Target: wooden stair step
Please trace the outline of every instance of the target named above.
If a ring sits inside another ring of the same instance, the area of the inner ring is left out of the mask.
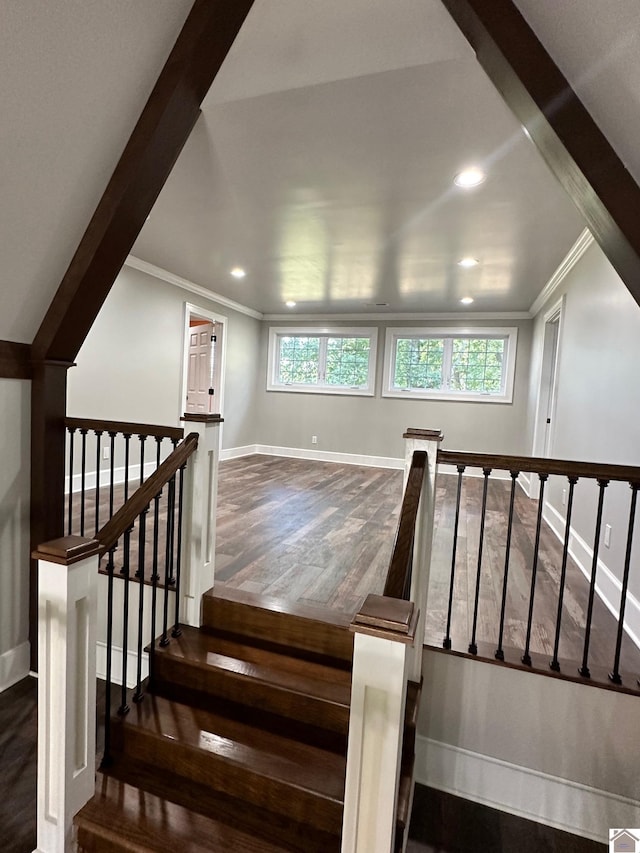
[[[310,725],[328,729],[346,735],[348,730],[351,681],[350,672],[310,661],[305,661],[280,653],[210,635],[195,628],[183,626],[181,636],[172,640],[168,646],[156,649],[154,665],[154,691],[168,698],[179,699],[184,695],[184,688],[256,708]]]
[[[203,853],[208,850],[224,853],[281,853],[293,849],[290,845],[283,846],[253,835],[229,823],[207,817],[132,784],[98,773],[95,796],[87,803],[75,818],[79,853],[125,853],[130,851],[156,853]]]
[[[341,827],[345,774],[345,759],[335,753],[302,743],[211,712],[170,701],[159,696],[147,695],[143,702],[133,706],[126,716],[113,722],[113,752],[121,752],[131,761],[139,761],[209,787],[213,791],[220,791],[276,813],[285,814],[296,822],[305,823],[330,833],[339,834]]]
[[[349,629],[351,617],[326,608],[305,606],[282,599],[258,595],[235,589],[216,587],[203,595],[203,628],[210,632],[225,636],[242,637],[246,643],[250,638],[255,643],[259,642],[266,648],[286,647],[288,654],[309,659],[326,660],[335,665],[351,669],[353,654],[353,636]]]

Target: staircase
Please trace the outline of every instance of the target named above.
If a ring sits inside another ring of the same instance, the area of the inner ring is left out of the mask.
[[[112,724],[113,766],[97,775],[96,795],[75,817],[79,850],[85,853],[232,851],[236,853],[274,853],[278,851],[330,852],[340,850],[353,645],[348,618],[327,610],[286,606],[236,590],[212,591],[204,595],[202,628],[182,627],[182,635],[156,651],[152,692]],[[400,849],[411,803],[411,784],[419,687],[410,684],[407,706],[402,772],[398,810],[396,849]]]

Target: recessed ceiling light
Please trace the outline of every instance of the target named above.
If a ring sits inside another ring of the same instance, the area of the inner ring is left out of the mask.
[[[471,297],[467,296],[460,299],[461,304],[465,305],[469,305],[473,303],[474,299]]]
[[[471,268],[478,265],[479,261],[472,257],[465,257],[458,261],[458,265],[464,268]]]
[[[285,302],[286,307],[291,308],[295,307],[297,303],[296,302],[292,300],[289,300]]]
[[[480,169],[476,167],[470,167],[470,168],[463,170],[454,177],[454,183],[458,186],[464,188],[472,188],[477,186],[485,180],[485,173]]]
[[[246,272],[243,268],[239,267],[235,267],[231,269],[230,273],[233,277],[237,279],[241,279],[246,276]]]

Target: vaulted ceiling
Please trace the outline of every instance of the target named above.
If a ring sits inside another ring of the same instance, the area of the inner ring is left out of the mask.
[[[321,4],[302,4],[297,0],[257,0],[205,101],[202,118],[177,163],[133,249],[133,255],[265,313],[507,312],[527,310],[583,229],[584,222],[482,70],[465,39],[438,0],[326,0]],[[471,163],[486,170],[486,182],[472,191],[453,186],[454,176]],[[457,265],[464,256],[479,261],[473,270]],[[235,265],[247,270],[240,282],[229,275]],[[475,299],[471,307],[460,305],[463,296]]]

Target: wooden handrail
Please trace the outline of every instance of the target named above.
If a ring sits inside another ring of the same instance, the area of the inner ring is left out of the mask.
[[[148,507],[150,503],[161,491],[174,474],[188,459],[197,448],[198,444],[198,433],[190,433],[184,440],[159,467],[134,493],[129,499],[100,530],[95,537],[100,544],[100,551],[101,555],[114,546],[126,530],[131,527],[139,515]]]
[[[109,433],[118,433],[180,440],[184,437],[184,429],[180,427],[174,427],[141,423],[66,417],[65,426],[70,429],[83,429]]]
[[[417,515],[427,461],[427,453],[423,451],[414,451],[403,500],[391,559],[384,589],[384,595],[393,598],[405,598],[405,592],[410,571],[413,551],[414,537]]]
[[[581,462],[534,457],[438,450],[437,459],[439,464],[461,465],[467,467],[488,468],[492,469],[548,475],[558,475],[570,477],[587,478],[605,481],[620,481],[640,484],[640,467],[619,465]]]

